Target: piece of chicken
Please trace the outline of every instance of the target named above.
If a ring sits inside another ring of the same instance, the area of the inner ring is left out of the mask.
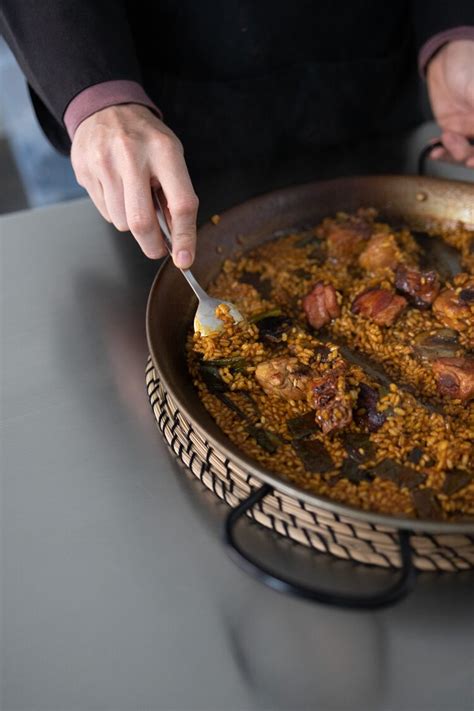
[[[471,310],[469,304],[465,301],[452,289],[444,289],[435,300],[432,306],[433,311],[439,320],[447,327],[460,331],[465,330],[468,325],[468,318],[471,314]]]
[[[359,257],[359,263],[362,268],[372,274],[387,268],[393,270],[395,269],[400,260],[401,255],[393,234],[379,233],[373,235],[370,239],[367,245]]]
[[[406,306],[407,302],[405,298],[397,295],[393,292],[389,290],[380,288],[375,288],[364,291],[356,297],[352,305],[351,309],[354,314],[359,314],[373,321],[380,326],[389,326],[393,324]]]
[[[281,356],[261,363],[256,367],[255,376],[258,382],[266,393],[271,396],[278,397],[288,400],[304,400],[307,396],[307,390],[311,372],[308,366],[302,365],[296,357]]]
[[[315,410],[315,419],[325,434],[335,430],[341,430],[352,421],[352,402],[349,394],[346,389],[345,364],[336,362],[335,367],[319,377],[311,379],[308,392],[308,405]]]
[[[421,309],[427,309],[431,305],[438,295],[440,287],[440,283],[438,275],[435,271],[421,271],[416,268],[410,267],[403,264],[399,264],[396,271],[395,278],[395,285],[398,290],[405,294],[412,304]]]
[[[432,362],[432,366],[437,378],[437,387],[441,395],[466,402],[474,397],[474,357],[465,356],[467,357],[450,357],[440,358]]]
[[[330,260],[339,264],[348,264],[360,253],[372,232],[372,228],[370,224],[361,219],[354,219],[342,223],[334,222],[325,227],[325,232],[327,239],[327,253]]]
[[[318,329],[330,322],[333,318],[337,318],[340,314],[340,307],[337,298],[337,292],[332,284],[324,284],[321,280],[315,284],[313,289],[303,300],[303,307],[308,321],[311,326]]]

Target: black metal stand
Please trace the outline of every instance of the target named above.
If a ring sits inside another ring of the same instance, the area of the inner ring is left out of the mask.
[[[426,163],[433,149],[444,146],[440,140],[437,140],[427,145],[421,150],[418,158],[417,171],[419,176],[424,175]]]
[[[416,570],[413,563],[410,542],[410,533],[406,531],[399,531],[400,549],[402,566],[395,582],[389,587],[384,590],[367,595],[351,595],[309,587],[288,579],[282,574],[278,574],[256,560],[240,546],[236,539],[235,528],[238,522],[251,508],[265,497],[273,492],[273,488],[266,484],[253,492],[242,502],[230,512],[225,523],[224,539],[233,560],[245,571],[264,584],[279,592],[289,593],[297,597],[325,604],[344,608],[373,610],[389,606],[406,596],[414,587],[416,580]]]

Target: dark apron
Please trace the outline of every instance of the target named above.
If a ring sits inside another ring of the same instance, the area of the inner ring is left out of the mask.
[[[230,181],[249,188],[239,198],[289,183],[345,173],[367,171],[372,151],[358,148],[366,141],[399,133],[423,121],[413,33],[405,5],[393,3],[383,10],[377,2],[340,3],[299,1],[292,3],[234,1],[217,7],[215,17],[209,2],[205,13],[191,0],[162,0],[157,17],[144,22],[143,2],[127,3],[145,89],[164,114],[165,122],[174,130],[184,145],[186,159],[197,193],[218,191]],[[63,152],[69,150],[69,142],[63,126],[54,120],[37,96],[32,96],[44,132]]]
[[[291,182],[294,171],[290,166],[304,166],[308,179],[327,175],[327,163],[354,150],[362,141],[401,132],[422,122],[420,87],[414,54],[407,43],[384,58],[346,62],[307,62],[285,67],[260,76],[222,81],[190,80],[166,74],[158,82],[150,76],[147,88],[162,108],[165,120],[183,142],[187,163],[196,188],[230,179],[237,174],[253,183],[258,182],[259,190],[271,187],[275,175],[283,176],[276,182]],[[337,173],[337,166],[333,166],[332,173]]]

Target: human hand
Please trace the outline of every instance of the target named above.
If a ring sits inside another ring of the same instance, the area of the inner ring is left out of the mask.
[[[446,157],[446,151],[457,161],[463,162],[470,167],[474,167],[474,146],[470,145],[467,139],[474,136],[474,40],[457,40],[448,43],[442,47],[429,63],[427,71],[427,81],[432,110],[436,120],[442,131],[441,139],[445,147],[434,149],[431,154],[432,159]]]
[[[86,189],[100,213],[120,231],[131,231],[145,254],[152,259],[157,259],[167,254],[152,201],[151,185],[159,187],[164,194],[168,221],[171,229],[173,246],[173,260],[178,267],[185,268],[191,266],[195,253],[198,200],[191,182],[184,158],[182,145],[174,133],[147,108],[137,104],[126,104],[106,108],[85,119],[76,130],[72,143],[71,160],[78,183]]]

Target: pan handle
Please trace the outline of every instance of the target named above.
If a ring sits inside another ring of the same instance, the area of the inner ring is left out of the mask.
[[[230,556],[242,569],[264,584],[279,592],[289,593],[297,597],[333,606],[352,609],[360,609],[373,610],[389,606],[400,600],[413,590],[416,580],[417,573],[413,562],[410,541],[410,532],[402,530],[398,531],[402,566],[396,580],[387,589],[366,595],[347,594],[323,590],[316,587],[310,587],[288,579],[283,575],[271,570],[251,556],[248,552],[244,551],[236,539],[235,528],[239,520],[257,503],[273,492],[273,487],[265,484],[253,492],[228,514],[224,529],[224,539]]]
[[[442,141],[437,140],[424,146],[419,155],[418,160],[417,170],[419,175],[421,176],[425,174],[426,162],[429,157],[433,149],[440,147],[444,147]],[[468,140],[471,145],[474,145],[474,138],[469,138]]]

